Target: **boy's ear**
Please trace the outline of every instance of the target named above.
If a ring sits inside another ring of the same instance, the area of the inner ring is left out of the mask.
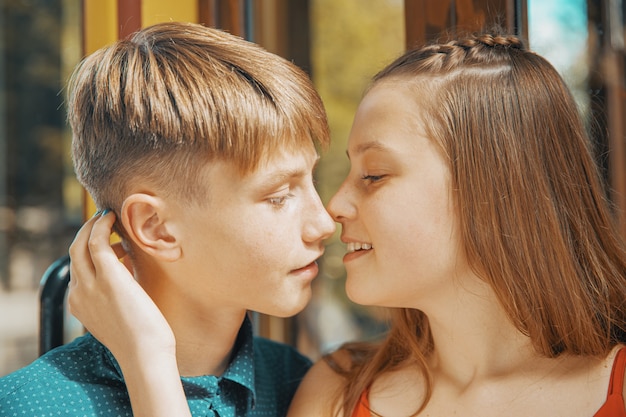
[[[169,221],[167,204],[161,198],[142,193],[136,193],[128,196],[123,202],[120,215],[122,224],[129,239],[141,250],[149,255],[164,261],[176,261],[181,255],[180,241],[172,230],[176,230]]]

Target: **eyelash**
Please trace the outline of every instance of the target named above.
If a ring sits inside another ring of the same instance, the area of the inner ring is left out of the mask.
[[[361,180],[362,180],[368,184],[374,183],[383,179],[384,175],[365,175],[361,176]]]
[[[277,208],[283,207],[286,203],[287,199],[293,197],[293,194],[289,193],[289,194],[281,196],[273,197],[267,199],[269,200],[267,200],[271,205],[276,207]]]

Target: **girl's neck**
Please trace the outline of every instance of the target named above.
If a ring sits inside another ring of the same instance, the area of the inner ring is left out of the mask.
[[[476,278],[456,285],[445,301],[430,305],[429,311],[424,311],[428,317],[434,343],[434,351],[431,357],[431,365],[433,372],[455,376],[461,384],[463,379],[468,382],[476,378],[495,376],[522,370],[532,361],[537,360],[540,356],[533,347],[530,338],[521,333],[513,324],[490,286],[483,281]]]

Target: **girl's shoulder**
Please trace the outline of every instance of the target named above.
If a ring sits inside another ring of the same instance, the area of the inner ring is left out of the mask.
[[[626,376],[626,346],[621,345],[612,361],[612,368],[609,386],[608,396],[621,394],[621,404],[623,406],[622,412],[626,415],[626,382],[625,384]]]
[[[343,414],[338,413],[341,400],[341,393],[346,382],[345,377],[342,373],[338,371],[337,365],[347,370],[351,365],[351,358],[349,353],[344,349],[339,349],[316,362],[307,373],[303,379],[293,399],[289,410],[288,417],[309,416],[313,417],[318,416],[340,416]]]

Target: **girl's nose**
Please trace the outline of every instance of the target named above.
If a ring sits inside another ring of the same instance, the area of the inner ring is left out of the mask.
[[[343,220],[353,218],[356,212],[355,207],[350,198],[349,186],[346,179],[342,184],[335,194],[330,200],[327,206],[327,210],[336,222],[340,222]]]

